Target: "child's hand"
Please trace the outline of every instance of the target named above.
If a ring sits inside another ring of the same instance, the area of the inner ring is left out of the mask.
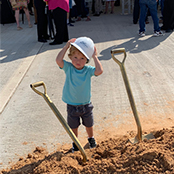
[[[95,45],[94,48],[94,52],[92,56],[93,58],[97,57],[97,50]]]
[[[75,42],[76,38],[73,38],[68,41],[68,42],[72,43]]]
[[[73,38],[67,41],[69,42],[66,43],[66,47],[69,48],[71,44],[71,43],[75,42],[76,38]]]

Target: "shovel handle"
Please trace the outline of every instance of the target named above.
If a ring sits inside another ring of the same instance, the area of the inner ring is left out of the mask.
[[[59,111],[54,104],[50,99],[46,92],[46,87],[43,81],[39,81],[41,82],[35,82],[37,83],[30,84],[30,86],[35,92],[43,97],[52,110],[55,114],[56,116],[59,120],[62,125],[69,135],[80,151],[83,157],[83,162],[86,162],[87,161],[87,157],[84,150],[79,141],[67,123]],[[38,86],[43,86],[44,90],[44,93],[40,92],[41,91],[36,90],[36,87],[40,87]]]
[[[111,54],[113,59],[120,67],[122,75],[125,85],[128,96],[130,103],[134,116],[137,126],[137,134],[136,138],[138,142],[142,140],[142,130],[140,122],[138,115],[138,114],[134,100],[130,85],[128,79],[124,65],[124,64],[126,57],[126,53],[125,48],[121,48],[117,49],[111,50]],[[124,53],[124,57],[122,61],[122,62],[115,58],[114,55],[114,54],[118,54],[116,53]]]
[[[117,48],[119,49],[115,49],[111,50],[111,54],[113,59],[116,63],[120,65],[123,64],[124,64],[126,57],[126,53],[125,48]],[[119,53],[124,53],[124,57],[122,61],[122,62],[115,58],[114,54],[118,54]]]
[[[41,82],[35,82],[37,83],[30,84],[30,87],[38,94],[42,96],[42,95],[47,94],[46,89],[46,87],[43,81],[39,81]],[[44,93],[41,92],[36,89],[36,87],[40,87],[38,86],[43,86],[44,90]]]

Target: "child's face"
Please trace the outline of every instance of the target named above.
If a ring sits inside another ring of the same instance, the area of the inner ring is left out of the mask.
[[[75,52],[71,57],[72,63],[76,69],[80,70],[83,69],[83,68],[85,65],[87,61],[87,58],[80,52],[79,51],[75,51]]]

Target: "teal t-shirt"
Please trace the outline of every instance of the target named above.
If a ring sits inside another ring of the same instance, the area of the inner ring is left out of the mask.
[[[84,68],[80,70],[77,70],[71,63],[64,60],[64,67],[62,68],[64,71],[66,75],[65,83],[64,85],[62,99],[65,103],[72,105],[82,105],[90,103],[91,95],[91,77],[94,76],[95,68],[96,67],[88,66],[84,66]]]

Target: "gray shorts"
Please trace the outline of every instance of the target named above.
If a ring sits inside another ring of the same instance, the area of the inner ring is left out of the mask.
[[[93,114],[92,109],[93,111],[93,107],[92,103],[88,103],[90,104],[83,105],[79,105],[75,106],[76,105],[71,105],[67,104],[67,114],[68,112],[67,120],[68,124],[72,130],[73,129],[78,128],[81,123],[80,122],[80,117],[82,120],[82,124],[87,127],[92,127],[94,123],[93,118]]]

